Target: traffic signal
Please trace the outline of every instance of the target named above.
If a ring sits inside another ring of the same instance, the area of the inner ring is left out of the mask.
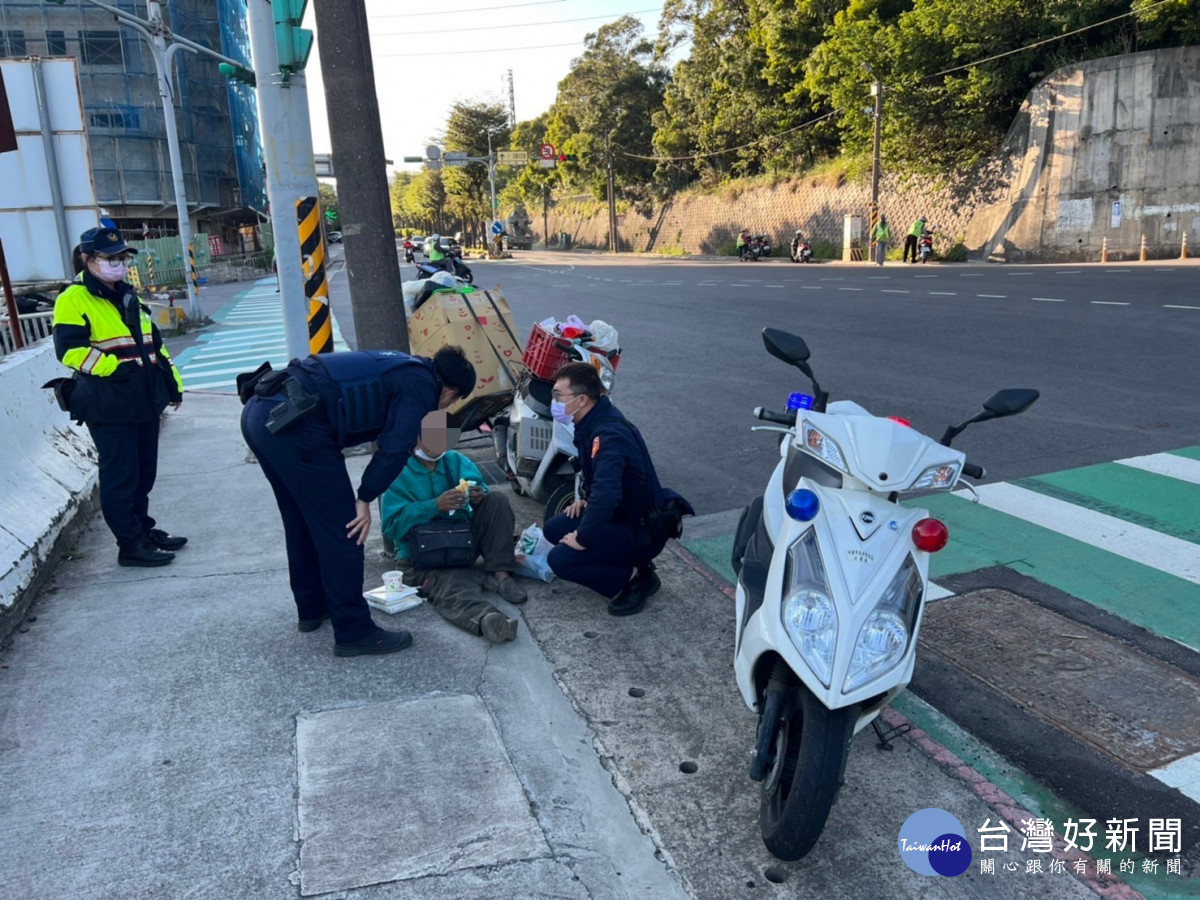
[[[574,154],[558,154],[557,159],[559,162],[576,161],[578,156]]]
[[[255,73],[251,70],[245,67],[237,66],[227,63],[220,63],[218,67],[220,74],[224,77],[228,79],[245,83],[256,87],[256,80]]]
[[[314,36],[312,31],[301,27],[308,0],[271,0],[275,29],[275,35],[280,71],[286,73],[301,71],[305,68],[313,43]]]

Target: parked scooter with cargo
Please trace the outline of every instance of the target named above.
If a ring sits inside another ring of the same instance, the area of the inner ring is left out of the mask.
[[[497,462],[506,473],[515,492],[545,503],[545,519],[563,512],[577,497],[576,450],[573,441],[573,426],[555,421],[550,413],[555,374],[561,366],[571,362],[586,362],[596,368],[605,391],[611,390],[620,356],[616,330],[599,320],[585,328],[579,322],[556,331],[546,327],[547,322],[535,326],[522,355],[527,370],[518,382],[512,403],[507,412],[492,421]]]
[[[766,258],[770,256],[772,251],[772,244],[769,236],[765,234],[759,234],[754,237],[756,237],[760,258]]]
[[[1001,390],[984,402],[982,412],[945,432],[940,444],[892,417],[876,416],[852,401],[829,402],[808,365],[809,349],[800,337],[768,327],[762,335],[768,353],[800,370],[812,382],[812,395],[793,393],[783,413],[757,408],[754,417],[774,424],[753,429],[783,434],[779,461],[763,493],[742,513],[731,560],[737,573],[735,675],[744,701],[760,717],[748,775],[762,786],[760,825],[765,846],[780,859],[795,860],[807,854],[819,838],[843,780],[851,737],[870,723],[883,747],[901,731],[884,732],[875,718],[911,681],[928,583],[929,556],[947,545],[948,529],[924,509],[898,504],[902,493],[954,489],[962,477],[984,478],[985,470],[948,445],[968,424],[1023,413],[1039,396],[1034,389]]]
[[[790,256],[792,262],[809,263],[812,257],[812,251],[810,242],[804,240],[800,231],[796,231],[796,235],[791,243]]]

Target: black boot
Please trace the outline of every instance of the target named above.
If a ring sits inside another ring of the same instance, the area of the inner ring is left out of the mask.
[[[120,549],[118,556],[118,565],[128,567],[158,567],[171,563],[175,557],[173,553],[160,550],[148,541],[144,541],[134,547],[127,549]]]
[[[636,614],[642,610],[647,600],[661,588],[661,581],[655,573],[653,563],[639,567],[637,573],[615,598],[608,605],[608,612],[614,616],[628,616]]]
[[[147,536],[147,540],[154,546],[161,550],[168,551],[174,551],[182,547],[187,544],[189,538],[177,536],[172,536],[160,529],[152,529]]]
[[[336,656],[343,657],[372,654],[385,654],[400,651],[411,645],[413,636],[407,631],[398,631],[394,632],[376,627],[364,637],[352,641],[344,642],[335,642],[334,652]]]

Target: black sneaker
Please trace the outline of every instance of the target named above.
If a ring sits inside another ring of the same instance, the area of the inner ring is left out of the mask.
[[[398,631],[394,632],[376,627],[373,631],[359,639],[343,643],[335,642],[334,652],[336,656],[345,657],[374,654],[385,654],[400,651],[411,645],[413,636],[407,631]]]
[[[158,567],[171,563],[175,557],[173,553],[160,550],[147,540],[132,548],[119,550],[118,565],[128,567]]]
[[[306,633],[314,631],[320,628],[325,621],[329,618],[328,613],[317,618],[307,619],[299,619],[297,625],[299,631]]]
[[[177,536],[172,536],[160,529],[153,529],[148,534],[147,539],[152,545],[160,550],[167,551],[175,551],[187,544],[189,538]]]
[[[620,594],[609,603],[608,608],[609,613],[614,616],[627,616],[636,614],[642,610],[647,600],[661,588],[661,581],[654,571],[648,568],[639,570],[638,574],[623,588]]]

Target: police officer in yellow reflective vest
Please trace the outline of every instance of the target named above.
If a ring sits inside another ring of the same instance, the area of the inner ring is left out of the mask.
[[[57,357],[75,373],[62,394],[72,418],[87,425],[98,452],[100,498],[103,515],[119,546],[118,563],[123,566],[155,567],[169,564],[188,539],[159,530],[148,512],[148,499],[156,478],[160,416],[168,404],[177,410],[182,400],[182,379],[170,361],[160,333],[131,286],[125,280],[135,249],[128,246],[116,229],[101,227],[82,234],[79,249],[84,267],[74,283],[57,297],[53,318],[53,336]]]

